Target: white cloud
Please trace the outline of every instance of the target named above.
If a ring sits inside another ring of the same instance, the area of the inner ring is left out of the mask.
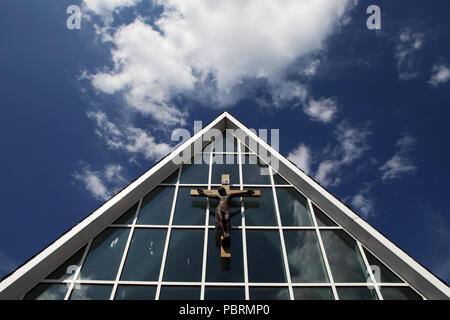
[[[113,192],[111,189],[106,186],[105,178],[106,172],[104,173],[93,171],[90,170],[89,166],[86,166],[81,169],[81,172],[76,172],[73,177],[79,182],[83,184],[84,188],[89,191],[94,198],[98,200],[107,200],[112,196]]]
[[[116,12],[125,7],[129,7],[134,6],[142,0],[83,0],[83,4],[84,10],[89,13],[98,15],[103,17],[106,21],[111,22],[113,12]]]
[[[101,91],[109,94],[118,93],[123,94],[128,105],[137,110],[167,125],[184,124],[187,114],[187,110],[181,110],[174,105],[173,99],[183,94],[198,90],[203,93],[208,92],[216,105],[221,106],[237,100],[234,88],[240,86],[249,79],[266,79],[269,84],[276,86],[282,82],[288,67],[300,57],[310,54],[323,48],[323,42],[328,36],[337,30],[337,26],[354,2],[346,0],[306,1],[290,0],[281,1],[275,0],[250,0],[243,2],[238,0],[220,1],[198,0],[167,0],[158,2],[164,6],[163,15],[155,22],[157,29],[139,19],[128,25],[120,28],[111,36],[115,48],[111,52],[114,65],[113,69],[95,73],[90,76],[93,85]],[[307,65],[305,72],[313,74],[317,65]],[[300,98],[303,93],[293,93]],[[211,85],[212,89],[202,90]]]
[[[367,197],[363,192],[356,194],[353,198],[352,197],[351,203],[364,218],[366,219],[369,217],[373,210],[374,205],[372,200]]]
[[[305,101],[308,95],[308,91],[307,87],[303,84],[298,83],[290,81],[286,81],[272,86],[271,90],[272,94],[273,106],[280,108],[289,105],[290,107],[294,107],[298,106]]]
[[[123,150],[133,155],[140,154],[146,159],[151,160],[156,160],[168,154],[172,148],[167,143],[156,143],[155,138],[151,136],[144,130],[131,126],[126,126],[122,131],[113,123],[109,121],[105,113],[101,112],[91,112],[86,113],[88,117],[95,120],[98,128],[96,131],[97,135],[103,139],[110,148]]]
[[[287,158],[290,160],[306,173],[308,174],[310,173],[310,169],[311,159],[310,150],[305,144],[301,144],[295,149],[289,153]]]
[[[440,84],[442,83],[446,83],[450,78],[450,70],[446,65],[442,64],[440,65],[434,65],[432,70],[434,73],[428,82],[431,86],[436,87]]]
[[[395,48],[395,56],[397,60],[397,68],[399,75],[399,79],[404,80],[408,80],[416,78],[419,74],[417,67],[417,52],[423,47],[424,37],[423,33],[415,33],[409,28],[404,28],[401,32],[397,41],[397,44]]]
[[[367,138],[370,134],[370,131],[366,128],[359,129],[351,126],[346,122],[341,122],[335,130],[335,134],[338,145],[334,147],[331,151],[327,150],[326,154],[328,158],[321,162],[315,175],[315,179],[325,186],[329,186],[338,185],[342,179],[341,169],[343,166],[352,164],[356,160],[361,158],[364,152],[369,149]],[[345,171],[349,172],[346,168]]]
[[[393,155],[394,156],[379,168],[382,173],[382,180],[388,180],[398,178],[406,174],[415,172],[417,170],[417,166],[415,166],[410,156],[410,152],[415,144],[415,139],[408,135],[409,134],[404,134],[401,139],[398,140],[397,144],[397,152]]]
[[[303,108],[304,112],[309,116],[311,120],[327,123],[331,121],[334,118],[337,111],[337,104],[335,99],[331,98],[323,98],[323,97],[318,100],[311,99]]]

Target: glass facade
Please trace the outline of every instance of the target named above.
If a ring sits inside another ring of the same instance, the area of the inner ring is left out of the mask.
[[[201,158],[211,160],[200,164],[184,164],[129,209],[25,295],[23,299],[111,299],[210,300],[233,299],[329,300],[334,299],[412,299],[422,297],[358,242],[348,234],[321,209],[310,201],[286,179],[261,160],[247,148],[235,144],[224,152],[205,152]],[[221,259],[220,238],[215,229],[214,214],[217,201],[189,195],[191,189],[216,189],[220,186],[222,174],[229,174],[233,189],[256,189],[261,191],[261,197],[233,199],[231,206],[232,216],[231,259]],[[225,138],[215,144],[223,143],[222,150],[227,147]],[[371,276],[369,270],[380,270],[379,274]]]

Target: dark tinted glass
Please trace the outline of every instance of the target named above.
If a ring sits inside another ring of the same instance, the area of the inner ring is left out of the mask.
[[[286,279],[280,240],[279,232],[275,230],[246,230],[247,248],[248,270],[249,282],[286,282]]]
[[[333,297],[332,289],[327,287],[295,287],[293,288],[294,298],[296,300],[334,300],[334,295]]]
[[[290,300],[290,298],[288,288],[282,287],[250,287],[249,290],[250,299],[253,300]]]
[[[378,298],[376,292],[374,288],[370,289],[368,287],[364,286],[365,287],[337,287],[337,289],[338,295],[340,300],[378,300]]]
[[[180,183],[187,184],[208,184],[209,166],[209,157],[208,160],[204,159],[210,156],[201,157],[203,156],[197,156],[191,159],[191,164],[183,164],[182,171],[180,179]],[[195,163],[196,160],[198,160],[202,163]]]
[[[278,204],[280,213],[281,221],[284,226],[311,226],[313,225],[310,213],[308,207],[307,199],[297,191],[293,188],[276,188]]]
[[[121,285],[117,287],[115,295],[115,300],[155,300],[156,286],[137,286],[125,285]]]
[[[158,280],[166,237],[167,229],[135,229],[122,272],[121,280],[138,281],[153,281]]]
[[[64,300],[68,288],[68,284],[39,284],[30,291],[25,295],[24,300]]]
[[[289,184],[285,179],[278,174],[275,173],[273,177],[274,179],[274,184],[277,185],[285,185]]]
[[[305,283],[317,283],[328,282],[328,278],[325,265],[323,259],[318,242],[316,232],[311,230],[284,230],[284,236],[290,271],[291,278],[292,282]]]
[[[219,287],[211,286],[205,288],[205,300],[245,300],[245,291],[244,287]]]
[[[139,215],[137,220],[137,224],[168,224],[174,193],[175,187],[157,187],[152,191],[144,198]]]
[[[108,228],[94,239],[88,254],[81,270],[80,277],[81,279],[92,280],[115,280],[117,273],[119,264],[122,258],[123,252],[130,230],[130,228]]]
[[[231,237],[231,241],[232,255],[231,259],[221,259],[220,234],[214,230],[208,230],[208,248],[207,255],[206,278],[207,282],[244,282],[243,262],[242,239],[242,230],[232,230]]]
[[[275,209],[273,198],[273,193],[272,188],[260,188],[261,192],[261,197],[256,198],[244,198],[245,217],[246,225],[251,226],[273,226],[277,225]]]
[[[135,217],[138,204],[137,202],[133,207],[128,210],[112,224],[118,224],[129,225],[133,223],[134,217]]]
[[[365,249],[365,254],[367,258],[369,264],[374,274],[375,278],[377,282],[386,283],[399,283],[404,282],[399,278],[389,269],[378,259]]]
[[[255,155],[242,155],[243,162],[242,166],[243,174],[243,184],[271,184],[270,177],[267,165],[263,162]]]
[[[71,292],[70,300],[109,300],[113,285],[80,285],[78,286],[74,286],[72,293]]]
[[[207,203],[206,197],[193,197],[190,195],[191,187],[179,187],[178,192],[176,206],[173,221],[173,225],[205,225],[205,219]]]
[[[78,251],[69,259],[65,262],[46,278],[47,279],[64,280],[72,279],[77,269],[80,265],[81,260],[85,250],[86,246],[83,247],[83,248]]]
[[[185,287],[177,286],[163,286],[162,285],[159,299],[162,300],[199,300],[200,298],[200,287],[192,286]]]
[[[380,287],[380,290],[384,300],[422,300],[422,297],[409,287]]]
[[[316,206],[313,204],[312,204],[314,212],[318,226],[337,226],[337,224],[332,221],[325,213]]]
[[[214,155],[213,158],[212,172],[211,183],[214,184],[222,184],[222,174],[229,174],[230,184],[235,185],[240,183],[239,174],[239,170],[238,157],[235,155]]]
[[[164,273],[164,281],[176,281],[193,282],[201,280],[203,247],[204,230],[172,229]]]
[[[355,241],[346,233],[342,230],[321,230],[321,234],[333,277],[335,282],[363,282],[370,281],[370,279],[366,269],[357,245]]]
[[[179,171],[179,169],[176,170],[161,183],[168,184],[175,184],[177,182]]]

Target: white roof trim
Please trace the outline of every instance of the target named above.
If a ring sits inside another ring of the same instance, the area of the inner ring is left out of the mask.
[[[77,250],[86,244],[88,240],[96,235],[141,197],[146,194],[176,168],[172,161],[179,153],[193,147],[194,142],[201,138],[205,133],[214,128],[221,130],[228,128],[238,128],[242,130],[261,147],[267,150],[281,162],[279,172],[284,176],[329,215],[385,263],[404,278],[411,285],[429,299],[450,299],[450,288],[439,279],[409,256],[366,222],[311,178],[227,112],[224,112],[204,128],[173,151],[153,167],[125,188],[45,249],[16,270],[0,283],[0,299],[18,299],[40,281],[58,265],[64,262]]]

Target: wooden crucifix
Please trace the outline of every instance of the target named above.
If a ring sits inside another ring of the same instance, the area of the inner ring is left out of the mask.
[[[218,229],[221,233],[221,258],[231,258],[230,242],[231,230],[231,225],[230,202],[233,197],[257,197],[261,196],[260,190],[230,190],[230,181],[229,174],[222,174],[222,186],[217,190],[210,190],[192,189],[190,195],[198,197],[203,196],[210,198],[220,200],[215,213],[215,220],[216,230]]]

